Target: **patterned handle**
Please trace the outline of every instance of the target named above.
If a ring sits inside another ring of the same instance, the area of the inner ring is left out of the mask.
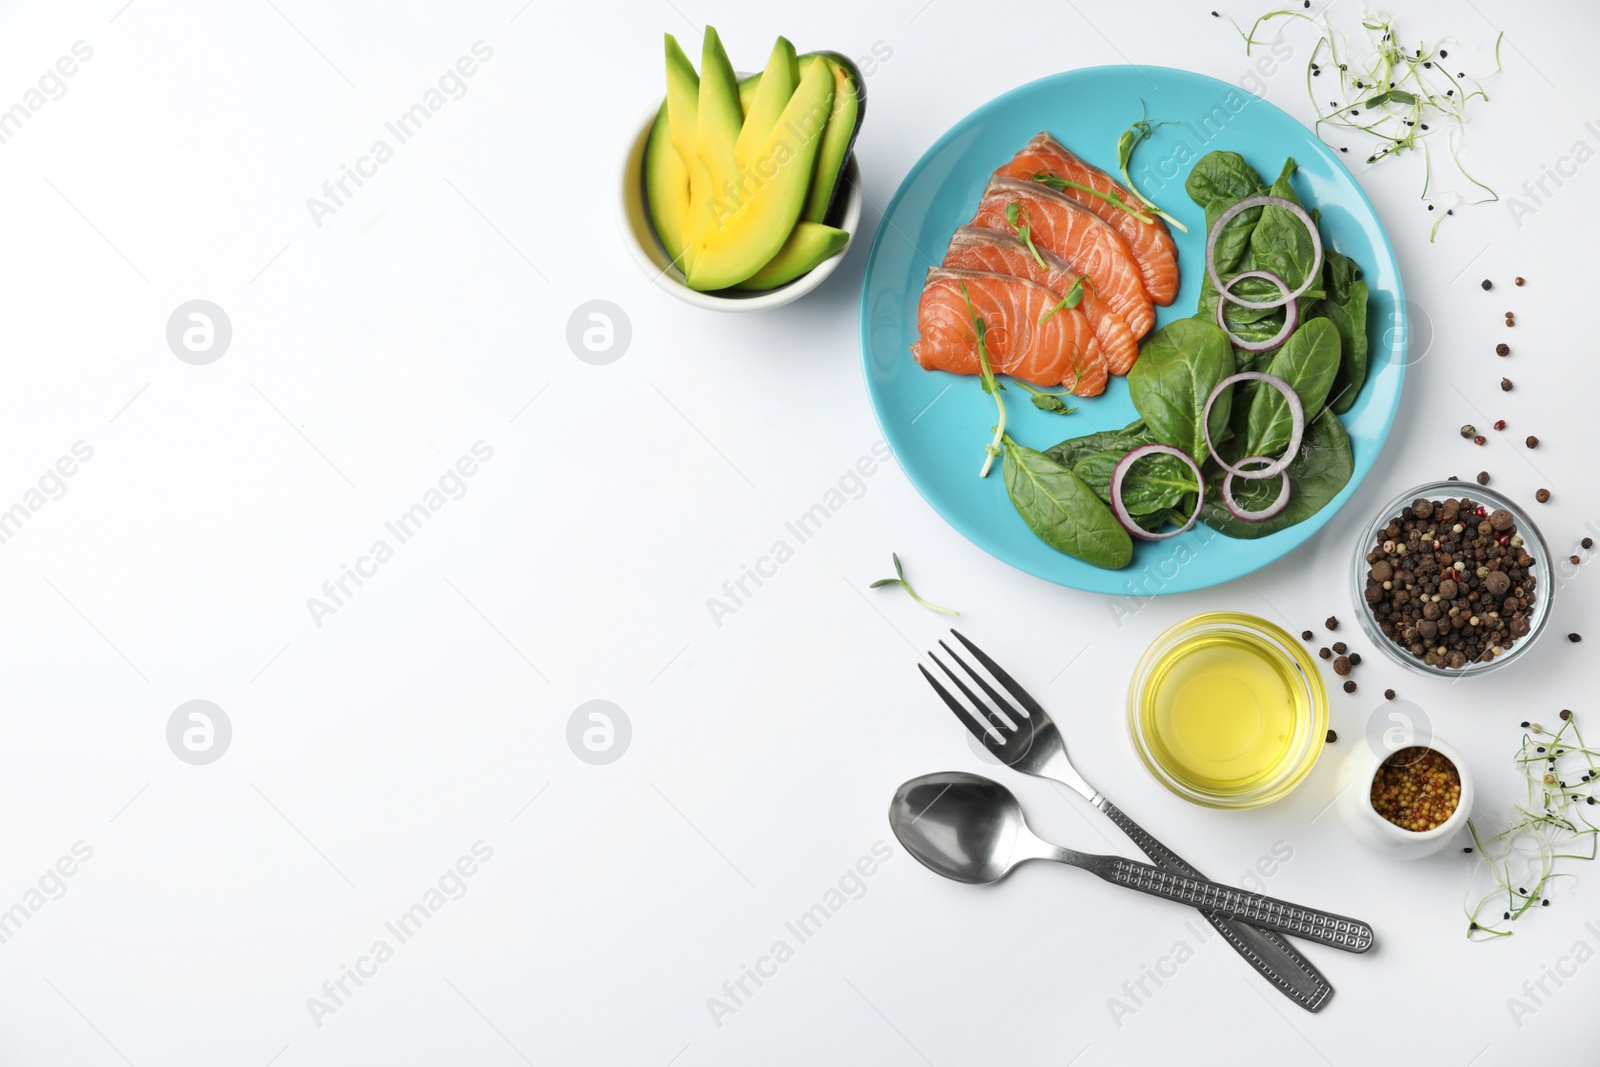
[[[1245,960],[1284,994],[1309,1011],[1316,1012],[1326,1005],[1334,990],[1321,973],[1275,933],[1216,913],[1203,911],[1204,917]],[[1151,835],[1107,799],[1102,796],[1096,804],[1136,845],[1158,865],[1195,878],[1204,878],[1201,873]]]
[[[1257,925],[1317,941],[1345,951],[1361,953],[1371,949],[1375,934],[1367,924],[1348,918],[1311,909],[1118,857],[1099,857],[1092,869],[1106,880],[1143,892],[1188,904],[1207,912],[1216,912]]]

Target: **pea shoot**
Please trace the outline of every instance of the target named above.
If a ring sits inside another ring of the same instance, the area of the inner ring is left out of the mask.
[[[1038,321],[1040,325],[1044,324],[1049,318],[1059,311],[1072,309],[1077,307],[1083,298],[1085,284],[1088,280],[1088,275],[1080,275],[1062,296],[1058,302],[1043,313]]]
[[[1031,175],[1031,180],[1044,185],[1058,192],[1063,192],[1069,188],[1100,199],[1129,214],[1146,225],[1153,224],[1154,218],[1139,208],[1128,204],[1121,196],[1114,192],[1103,192],[1081,184],[1064,179],[1048,171],[1041,171]]]
[[[897,553],[892,553],[893,564],[897,577],[880,579],[871,583],[870,588],[874,589],[890,586],[901,586],[917,604],[928,610],[952,616],[959,616],[960,612],[954,609],[933,604],[921,597],[906,578],[901,561]]]
[[[1151,122],[1145,115],[1123,132],[1118,141],[1117,154],[1120,172],[1128,189],[1151,211],[1171,225],[1186,233],[1188,229],[1181,222],[1161,209],[1136,187],[1129,173],[1129,168],[1135,148],[1144,141],[1152,137],[1157,127],[1174,124],[1170,122]]]
[[[1019,202],[1013,201],[1008,203],[1005,212],[1006,222],[1017,236],[1023,241],[1039,265],[1044,268],[1048,266],[1032,240],[1031,233],[1031,226],[1023,212]]]
[[[1364,136],[1369,146],[1364,162],[1369,166],[1409,151],[1420,152],[1424,160],[1424,178],[1420,198],[1432,213],[1442,203],[1430,230],[1430,243],[1454,208],[1499,201],[1496,191],[1473,176],[1460,161],[1459,148],[1472,100],[1490,100],[1478,78],[1469,77],[1459,65],[1454,75],[1442,62],[1449,53],[1446,48],[1421,42],[1411,49],[1400,46],[1394,18],[1369,12],[1360,23],[1370,38],[1364,47],[1354,47],[1331,27],[1325,16],[1278,8],[1258,17],[1247,32],[1234,23],[1247,48],[1272,40],[1260,32],[1279,18],[1306,22],[1316,35],[1306,70],[1306,89],[1317,117],[1313,130],[1321,136],[1324,125]],[[1453,189],[1435,190],[1431,141],[1442,134],[1449,161],[1466,186],[1466,195]],[[1484,79],[1500,74],[1502,32],[1494,42],[1495,68]],[[1313,78],[1332,74],[1336,84],[1313,88]]]
[[[1074,395],[1067,391],[1057,393],[1040,390],[1028,382],[1018,379],[1017,383],[1030,394],[1033,405],[1041,410],[1062,415],[1070,415],[1076,413],[1077,407],[1067,405],[1063,398]]]
[[[994,430],[994,438],[986,447],[986,458],[980,470],[980,478],[986,478],[991,469],[994,461],[1001,453],[1001,447],[1005,436],[1006,412],[1004,401],[1000,394],[1005,388],[996,378],[991,364],[987,347],[987,324],[985,319],[975,313],[967,286],[963,281],[961,287],[970,323],[973,328],[980,368],[980,381],[983,392],[994,397],[997,405],[998,420]]]

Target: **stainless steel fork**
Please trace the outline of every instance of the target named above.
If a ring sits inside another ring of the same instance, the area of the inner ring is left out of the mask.
[[[954,628],[951,633],[1023,710],[1019,710],[942,640],[938,644],[994,704],[990,706],[933,652],[928,655],[971,704],[967,708],[921,663],[918,669],[964,726],[1001,761],[1017,771],[1057,781],[1078,793],[1111,819],[1155,864],[1192,877],[1205,876],[1148,833],[1088,783],[1070,763],[1061,733],[1041,705],[995,661]],[[1201,908],[1202,914],[1230,945],[1281,992],[1310,1012],[1318,1012],[1335,992],[1320,972],[1274,932]]]

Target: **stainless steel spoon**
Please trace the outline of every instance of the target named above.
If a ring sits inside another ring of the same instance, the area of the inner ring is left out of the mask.
[[[1254,924],[1357,953],[1366,952],[1375,943],[1372,928],[1363,922],[1251,893],[1129,859],[1076,852],[1042,840],[1028,828],[1020,804],[1009,790],[995,781],[971,773],[951,771],[925,775],[904,783],[896,792],[888,812],[892,830],[905,848],[923,865],[947,878],[971,884],[995,883],[1024,861],[1043,858],[1082,868],[1113,884],[1249,921]]]

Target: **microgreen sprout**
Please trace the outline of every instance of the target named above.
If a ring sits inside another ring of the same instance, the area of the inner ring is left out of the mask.
[[[1588,749],[1578,729],[1575,716],[1567,716],[1554,734],[1536,724],[1529,725],[1514,760],[1526,780],[1527,802],[1513,807],[1510,823],[1492,833],[1475,820],[1467,821],[1477,859],[1464,908],[1468,922],[1467,938],[1475,940],[1512,936],[1515,921],[1532,908],[1548,906],[1548,885],[1557,879],[1575,876],[1555,869],[1557,860],[1596,859],[1600,828],[1584,817],[1585,808],[1595,804],[1595,778],[1600,775],[1600,750]],[[1539,745],[1533,735],[1548,739]]]
[[[873,582],[869,588],[875,589],[887,586],[901,586],[917,604],[931,611],[953,616],[959,616],[960,612],[954,609],[936,605],[925,600],[917,593],[905,576],[902,565],[897,553],[891,553],[897,577],[881,579]]]
[[[981,387],[985,393],[993,396],[997,404],[998,418],[992,442],[986,446],[986,457],[980,472],[980,478],[987,477],[995,459],[1000,455],[1002,442],[1005,435],[1006,413],[1004,401],[1000,394],[1005,388],[997,379],[992,368],[987,348],[987,324],[985,319],[975,313],[967,286],[963,281],[961,286],[970,324],[973,328],[980,368]]]
[[[1118,165],[1126,186],[1149,210],[1182,232],[1187,232],[1187,227],[1171,215],[1163,211],[1147,196],[1140,191],[1134,183],[1129,173],[1129,168],[1134,150],[1139,144],[1153,136],[1155,129],[1161,126],[1174,124],[1170,122],[1151,122],[1146,115],[1134,123],[1119,137],[1117,148]]]
[[[1063,192],[1069,188],[1100,199],[1129,214],[1146,225],[1153,224],[1154,218],[1138,207],[1130,205],[1116,192],[1103,192],[1081,184],[1064,179],[1047,171],[1041,171],[1031,175],[1031,180],[1044,185],[1058,192]]]
[[[1070,415],[1076,412],[1078,408],[1066,404],[1063,398],[1074,395],[1067,391],[1057,393],[1040,390],[1028,382],[1018,379],[1017,383],[1031,395],[1032,402],[1035,407],[1041,410],[1063,415]]]
[[[1035,246],[1031,236],[1031,226],[1017,201],[1008,202],[1005,212],[1005,216],[1007,223],[1016,234],[1026,245],[1039,265],[1044,268],[1048,266]]]
[[[1088,275],[1080,275],[1074,283],[1070,286],[1057,303],[1045,311],[1038,321],[1041,326],[1058,311],[1069,310],[1077,307],[1083,298],[1084,288],[1088,279]]]
[[[1459,156],[1470,101],[1489,98],[1478,78],[1469,77],[1458,63],[1454,74],[1445,64],[1447,39],[1431,46],[1424,41],[1409,49],[1400,46],[1394,18],[1370,12],[1360,23],[1370,39],[1354,48],[1323,16],[1277,8],[1258,17],[1247,32],[1233,23],[1246,44],[1246,50],[1274,39],[1263,32],[1278,18],[1307,22],[1315,36],[1305,75],[1307,93],[1317,116],[1313,129],[1321,137],[1325,126],[1357,135],[1369,145],[1364,162],[1370,166],[1412,150],[1424,157],[1424,179],[1420,198],[1436,216],[1429,233],[1432,242],[1445,218],[1454,215],[1454,208],[1498,201],[1497,193],[1466,170]],[[1435,189],[1432,159],[1435,139],[1440,139],[1457,175],[1465,182],[1465,192]],[[1500,74],[1501,32],[1494,45],[1495,68],[1484,79]]]

